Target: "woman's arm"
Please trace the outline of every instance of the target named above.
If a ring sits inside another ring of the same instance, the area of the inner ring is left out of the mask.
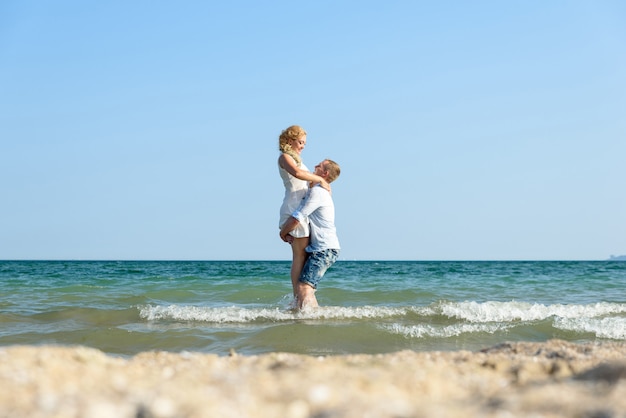
[[[323,178],[315,174],[308,171],[304,170],[297,166],[295,160],[290,156],[288,154],[282,153],[279,159],[279,163],[280,167],[286,170],[290,174],[298,179],[315,183],[319,183],[322,187],[330,192],[331,190],[330,184]]]

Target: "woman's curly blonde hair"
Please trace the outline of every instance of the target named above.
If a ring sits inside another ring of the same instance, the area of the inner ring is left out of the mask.
[[[299,139],[307,134],[305,130],[301,127],[297,125],[292,125],[281,132],[279,139],[279,149],[281,152],[291,156],[296,162],[299,166],[301,163],[301,159],[299,155],[291,149],[290,141]]]

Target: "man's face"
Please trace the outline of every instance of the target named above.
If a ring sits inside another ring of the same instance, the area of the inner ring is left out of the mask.
[[[320,176],[324,177],[327,172],[326,167],[326,159],[315,166],[315,174]]]

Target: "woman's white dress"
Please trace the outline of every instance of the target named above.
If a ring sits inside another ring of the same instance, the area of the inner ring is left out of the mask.
[[[284,184],[285,190],[284,198],[280,210],[280,215],[279,228],[281,228],[284,223],[299,206],[308,189],[308,182],[304,180],[301,180],[293,176],[279,165],[279,172]],[[297,238],[308,237],[309,235],[309,227],[308,222],[304,223],[301,223],[289,234]],[[307,171],[309,170],[302,162],[300,168]]]

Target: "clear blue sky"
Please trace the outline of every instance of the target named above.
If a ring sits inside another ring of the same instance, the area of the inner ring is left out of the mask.
[[[328,156],[341,164],[343,172],[333,187],[343,260],[437,260],[602,259],[626,253],[626,3],[622,1],[269,1],[50,1],[4,0],[0,6],[0,259],[290,259],[290,249],[279,239],[277,224],[283,190],[277,169],[277,136],[290,124],[300,124],[310,133],[303,157],[309,168]]]

